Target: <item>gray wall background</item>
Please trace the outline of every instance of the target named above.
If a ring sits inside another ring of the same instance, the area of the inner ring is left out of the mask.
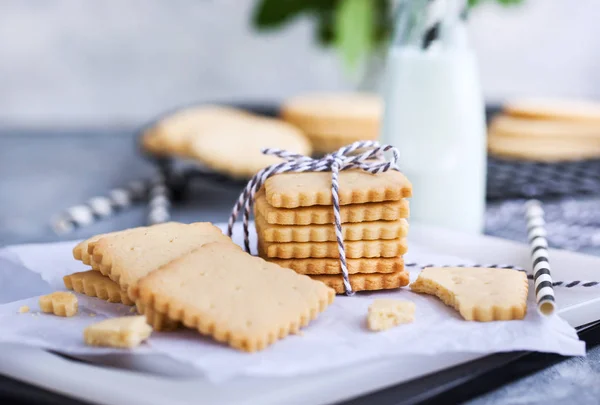
[[[349,89],[354,85],[343,73],[337,58],[331,51],[318,48],[312,42],[312,23],[306,20],[273,34],[255,34],[249,25],[249,13],[255,1],[249,0],[0,0],[0,125],[34,127],[48,125],[62,126],[135,125],[166,109],[186,103],[203,100],[277,101],[300,91]],[[481,7],[471,16],[471,38],[479,58],[484,91],[488,100],[495,101],[518,95],[559,95],[600,98],[600,0],[526,0],[525,6],[504,10],[492,4]]]

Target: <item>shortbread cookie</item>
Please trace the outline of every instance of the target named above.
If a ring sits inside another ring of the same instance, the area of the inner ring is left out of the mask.
[[[393,289],[408,285],[409,281],[409,273],[405,271],[400,271],[400,272],[380,274],[350,274],[349,277],[353,291],[381,290],[388,289]],[[345,293],[342,275],[309,275],[312,279],[320,281],[324,283],[335,290],[337,294],[341,294]]]
[[[208,105],[200,105],[180,110],[165,116],[144,131],[142,138],[142,144],[145,149],[158,154],[189,156],[189,141],[201,136],[209,130],[222,125],[228,125],[232,122],[247,119],[254,116],[242,110],[224,106]]]
[[[311,143],[298,128],[277,119],[257,117],[251,120],[244,120],[236,121],[235,125],[217,126],[208,130],[201,136],[190,141],[190,155],[204,164],[218,172],[224,173],[236,178],[249,178],[265,167],[282,162],[280,158],[261,153],[263,148],[277,148],[304,155],[311,155]]]
[[[319,242],[336,241],[335,225],[331,224],[296,225],[294,226],[286,225],[268,224],[262,215],[257,213],[255,220],[256,229],[260,239],[266,242],[276,242],[280,243],[291,242]],[[344,241],[368,240],[388,240],[402,238],[406,236],[408,232],[409,225],[406,219],[400,219],[396,221],[381,221],[350,223],[343,224],[342,229],[342,234]]]
[[[111,235],[89,244],[89,250],[98,264],[101,273],[108,276],[123,289],[127,289],[130,298],[135,299],[135,293],[132,289],[140,278],[159,267],[209,242],[224,242],[234,245],[230,238],[222,234],[221,230],[210,223],[200,223],[186,224],[171,222],[147,227],[142,227]]]
[[[290,225],[329,224],[334,223],[333,206],[328,206],[320,205],[308,207],[300,207],[291,209],[285,208],[278,208],[270,206],[267,202],[263,187],[256,195],[255,204],[255,214],[263,217],[268,224]],[[405,199],[395,201],[389,201],[369,203],[344,205],[340,207],[340,218],[342,223],[349,223],[373,221],[395,221],[399,219],[409,217],[409,202]]]
[[[138,301],[137,305],[138,313],[143,314],[146,319],[146,323],[150,325],[154,330],[164,332],[173,331],[178,329],[182,326],[181,322],[170,319],[167,315],[154,310],[152,307],[147,307],[142,304]]]
[[[97,241],[103,237],[112,235],[118,232],[109,233],[96,235],[79,243],[74,247],[73,251],[73,257],[78,260],[87,265],[93,266],[91,268],[97,267],[97,264],[93,262],[93,258],[88,251],[89,244]],[[120,232],[125,232],[124,230]]]
[[[331,184],[331,172],[305,172],[303,173],[284,173],[273,176],[266,180],[264,188],[267,201],[272,207],[292,208],[319,205],[332,205]],[[412,185],[403,174],[395,170],[374,174],[356,169],[342,171],[339,175],[339,201],[341,205],[386,201],[394,201],[412,196]]]
[[[542,138],[552,140],[558,138],[573,140],[590,138],[595,139],[600,138],[600,121],[594,122],[565,121],[559,120],[540,120],[509,116],[505,115],[497,115],[491,121],[489,128],[490,133],[497,135],[517,137],[518,138]]]
[[[510,101],[505,104],[503,109],[508,114],[513,116],[526,117],[538,119],[557,120],[589,122],[600,123],[600,103],[588,100],[562,99],[541,99],[530,98]]]
[[[375,331],[380,331],[389,329],[400,324],[409,323],[414,322],[414,315],[416,306],[413,302],[390,299],[377,299],[369,306],[367,318],[367,325],[370,330]]]
[[[380,97],[374,94],[360,93],[340,93],[338,94],[308,94],[291,98],[283,103],[281,110],[282,118],[303,130],[311,140],[317,153],[329,153],[357,140],[375,140],[379,137],[381,119],[383,111],[383,103]]]
[[[339,258],[339,248],[337,242],[297,242],[279,243],[259,241],[259,248],[261,255],[270,258],[280,258],[284,259],[299,258]],[[347,258],[395,257],[404,255],[407,250],[407,243],[405,238],[389,240],[344,241],[345,252]]]
[[[410,286],[413,291],[433,295],[439,298],[447,305],[456,309],[465,320],[485,321],[523,319],[526,313],[526,305],[528,290],[528,282],[525,272],[509,269],[485,268],[468,268],[458,267],[452,268],[434,267],[424,269]]]
[[[505,136],[490,132],[488,136],[488,149],[491,155],[506,158],[512,158],[536,161],[550,162],[579,160],[596,158],[600,157],[600,138],[596,139],[582,138],[543,138],[539,137],[519,138],[512,136]]]
[[[99,272],[94,270],[88,270],[90,271],[80,272],[69,275],[63,277],[65,287],[76,292],[92,297],[96,297],[114,303],[122,303],[126,305],[134,305],[134,302],[128,297],[127,292],[121,289],[118,284],[108,277],[103,275]]]
[[[76,296],[70,292],[55,292],[48,295],[42,296],[39,299],[39,305],[42,312],[47,313],[52,313],[57,316],[68,317],[74,316],[78,310],[78,301]]]
[[[185,326],[196,329],[202,334],[209,335],[238,349],[251,352],[263,349],[267,346],[306,325],[328,306],[334,300],[334,291],[307,277],[252,256],[231,244],[209,243],[151,273],[139,281],[139,299],[146,306],[167,315],[170,319],[182,321]]]
[[[287,259],[267,258],[263,256],[266,260],[277,264],[282,267],[289,268],[300,274],[315,275],[332,275],[341,274],[340,262],[338,258],[315,258],[293,259]],[[347,268],[349,274],[364,273],[394,273],[404,270],[404,261],[402,257],[395,257],[391,258],[367,258],[347,259]]]
[[[84,329],[84,340],[87,345],[94,346],[100,346],[120,348],[132,348],[138,346],[151,335],[152,329],[145,321],[145,316],[127,316],[123,317],[107,319],[91,325]]]

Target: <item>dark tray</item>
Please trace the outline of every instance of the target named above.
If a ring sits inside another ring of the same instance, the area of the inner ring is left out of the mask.
[[[385,405],[418,404],[457,404],[471,399],[558,363],[568,358],[555,354],[524,352],[514,352],[491,355],[414,380],[394,386],[344,402],[348,405],[368,405],[372,404]],[[6,377],[0,376],[0,403],[14,404],[67,405],[81,405],[86,403]],[[600,344],[600,321],[577,328],[580,339],[585,341],[588,350]]]

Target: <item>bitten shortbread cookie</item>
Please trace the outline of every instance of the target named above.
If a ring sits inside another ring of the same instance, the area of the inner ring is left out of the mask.
[[[273,176],[266,180],[264,187],[267,201],[273,207],[291,208],[318,205],[332,205],[331,184],[331,172],[304,172],[302,173],[284,173]],[[371,174],[362,170],[351,169],[340,172],[339,177],[339,199],[340,205],[387,201],[395,201],[412,196],[412,186],[408,179],[399,171],[393,170],[376,174]]]
[[[90,271],[80,272],[62,277],[66,288],[91,297],[96,297],[114,303],[122,303],[126,305],[134,305],[134,302],[128,297],[127,292],[121,289],[118,284],[113,281],[108,277],[103,275],[99,272],[94,270],[88,270]]]
[[[107,319],[91,325],[84,329],[84,340],[87,345],[94,346],[100,346],[120,348],[132,348],[138,346],[151,335],[152,329],[146,322],[144,316],[127,316],[123,317]]]
[[[339,248],[337,242],[291,242],[285,243],[267,242],[259,241],[259,248],[261,255],[271,258],[280,258],[284,259],[297,258],[339,258]],[[368,240],[344,241],[345,252],[347,258],[397,257],[406,253],[407,249],[407,244],[406,239],[381,240]]]
[[[322,224],[300,225],[293,226],[287,225],[268,224],[262,215],[258,214],[255,218],[256,229],[260,239],[266,242],[275,242],[279,243],[296,242],[316,242],[337,241],[334,224]],[[375,240],[391,240],[405,237],[408,233],[409,226],[406,219],[400,219],[396,221],[381,221],[350,223],[344,224],[342,228],[342,233],[344,241]]]
[[[377,299],[369,306],[367,318],[367,325],[370,330],[375,331],[382,331],[404,323],[410,323],[414,321],[414,315],[416,306],[413,302],[390,299]]]
[[[56,292],[43,296],[39,298],[39,305],[42,312],[47,313],[52,313],[57,316],[68,317],[74,316],[78,310],[78,301],[76,296],[70,292]]]
[[[321,283],[315,282],[308,277],[252,256],[231,244],[209,243],[151,273],[139,281],[139,298],[144,305],[167,315],[170,319],[179,320],[186,326],[241,350],[251,352],[263,349],[267,346],[306,325],[328,306],[334,300],[334,291]]]
[[[275,263],[282,267],[289,268],[300,274],[315,275],[326,275],[330,274],[334,275],[342,273],[339,258],[323,258],[317,259],[313,258],[297,259],[282,259],[268,258],[268,261]],[[349,274],[364,273],[396,273],[404,270],[404,262],[402,257],[394,257],[390,258],[367,258],[347,259],[347,268]]]
[[[409,284],[409,273],[405,271],[399,271],[401,272],[377,274],[379,273],[369,274],[349,274],[350,283],[354,291],[382,290],[387,289],[395,289]],[[345,288],[343,283],[343,279],[341,275],[309,275],[312,279],[320,281],[336,291],[337,295],[345,293]]]
[[[509,269],[485,268],[470,268],[456,267],[452,268],[438,267],[430,267],[422,270],[417,279],[410,286],[413,291],[433,295],[439,298],[447,305],[456,309],[464,319],[484,322],[489,321],[523,319],[526,313],[528,288],[528,282],[525,272]]]
[[[256,194],[255,207],[255,214],[263,217],[267,223],[272,224],[288,225],[333,224],[334,220],[333,210],[331,206],[321,205],[316,206],[292,208],[293,209],[271,207],[266,199],[264,188],[263,188]],[[395,221],[401,218],[409,218],[409,202],[405,199],[404,200],[376,202],[372,203],[352,204],[344,205],[340,207],[340,218],[342,223],[357,223],[369,221]]]
[[[255,116],[251,119],[237,120],[226,125],[216,126],[206,131],[202,135],[191,140],[189,144],[191,156],[218,172],[225,173],[236,178],[249,178],[265,167],[281,162],[280,158],[261,153],[263,148],[277,148],[304,155],[310,155],[312,150],[310,142],[299,129],[283,121],[271,118]]]

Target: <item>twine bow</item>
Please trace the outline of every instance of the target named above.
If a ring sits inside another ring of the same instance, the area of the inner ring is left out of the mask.
[[[244,249],[250,253],[249,236],[249,219],[255,196],[267,179],[273,175],[290,172],[317,172],[332,171],[332,195],[335,231],[338,247],[340,263],[346,295],[354,295],[349,279],[340,215],[339,192],[339,171],[351,169],[360,169],[373,174],[385,172],[391,169],[398,170],[397,163],[399,159],[399,153],[397,149],[389,145],[381,145],[375,141],[358,141],[324,157],[317,159],[279,149],[264,148],[262,153],[279,157],[285,161],[267,167],[258,172],[248,183],[235,204],[228,222],[228,236],[232,236],[234,225],[242,208],[243,208]],[[394,156],[391,161],[386,161],[383,153],[390,150]]]

